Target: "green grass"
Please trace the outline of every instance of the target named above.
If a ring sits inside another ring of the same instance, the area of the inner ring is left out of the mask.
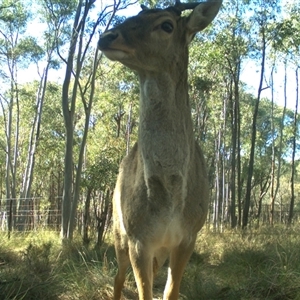
[[[292,228],[276,227],[274,228],[260,228],[259,230],[243,233],[237,230],[221,233],[203,232],[198,238],[196,248],[187,267],[181,286],[181,299],[189,300],[204,299],[212,300],[217,299],[249,300],[268,299],[300,299],[300,240],[298,236],[299,228]],[[58,234],[51,232],[35,232],[26,234],[14,233],[9,240],[5,234],[0,234],[1,241],[0,248],[0,299],[46,299],[54,299],[65,300],[76,299],[85,300],[101,299],[105,300],[112,299],[113,287],[113,280],[116,270],[116,265],[113,247],[110,241],[99,249],[95,249],[93,245],[83,246],[80,239],[75,238],[73,242],[62,245]],[[137,299],[134,277],[129,270],[124,291],[124,299]],[[159,273],[155,281],[154,287],[155,297],[161,299],[167,271],[164,267]]]

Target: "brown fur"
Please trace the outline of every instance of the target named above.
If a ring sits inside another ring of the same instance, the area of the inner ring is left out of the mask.
[[[186,265],[193,250],[197,234],[205,222],[208,205],[208,184],[204,158],[199,146],[194,139],[187,83],[188,44],[196,32],[203,29],[213,20],[221,5],[220,1],[211,1],[197,6],[189,17],[182,17],[169,10],[150,10],[128,19],[122,24],[102,35],[99,41],[99,47],[108,58],[119,61],[138,73],[141,88],[140,105],[140,116],[138,141],[121,164],[113,199],[114,211],[113,217],[114,225],[115,247],[119,269],[115,279],[114,292],[114,300],[120,299],[127,269],[131,262],[136,281],[140,300],[152,300],[153,275],[169,256],[169,272],[163,299],[178,299],[181,279]],[[167,31],[164,29],[167,21]],[[171,32],[167,32],[171,25]]]

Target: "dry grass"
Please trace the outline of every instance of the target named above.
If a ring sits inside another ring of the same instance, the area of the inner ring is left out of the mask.
[[[181,288],[181,299],[189,300],[204,299],[212,300],[217,299],[249,300],[268,299],[300,299],[300,240],[298,236],[299,228],[262,228],[256,231],[244,233],[237,231],[228,231],[221,233],[204,232],[199,236],[195,251],[186,270]],[[34,299],[89,300],[98,299],[105,300],[112,299],[113,287],[113,277],[116,271],[116,265],[113,248],[110,242],[99,249],[83,246],[79,239],[62,245],[58,235],[52,232],[41,232],[28,234],[13,234],[10,240],[3,233],[1,237],[0,254],[0,299]],[[124,299],[137,299],[136,289],[132,272],[129,270],[124,291]],[[154,285],[155,299],[161,299],[166,277],[166,267],[159,272]]]

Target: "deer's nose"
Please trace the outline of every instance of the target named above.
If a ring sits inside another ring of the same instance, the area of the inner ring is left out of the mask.
[[[112,42],[117,39],[117,38],[119,34],[116,32],[110,32],[103,33],[100,37],[98,44],[98,48],[101,50],[103,50],[109,47]]]

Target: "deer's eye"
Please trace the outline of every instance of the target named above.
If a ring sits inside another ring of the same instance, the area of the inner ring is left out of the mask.
[[[168,33],[171,33],[173,30],[173,24],[169,22],[165,21],[167,22],[163,22],[161,25],[162,30],[163,30]]]

